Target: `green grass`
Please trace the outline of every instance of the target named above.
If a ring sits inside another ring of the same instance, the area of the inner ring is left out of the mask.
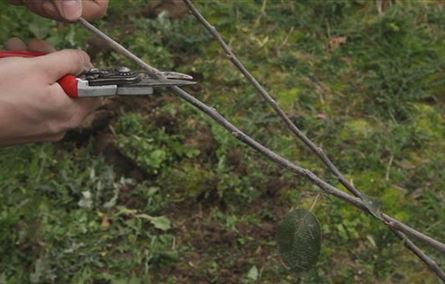
[[[305,274],[295,275],[282,266],[275,240],[275,228],[291,208],[309,208],[319,192],[311,184],[276,167],[242,145],[209,119],[164,91],[158,97],[139,100],[121,99],[114,104],[118,110],[108,126],[97,131],[71,134],[61,143],[0,148],[0,283],[256,283],[437,283],[437,278],[382,225],[338,200],[322,195],[313,210],[322,227],[322,248],[320,260],[316,267]],[[204,15],[215,25],[249,69],[263,83],[301,129],[322,147],[359,189],[379,201],[385,211],[440,240],[445,240],[445,191],[445,110],[444,90],[445,16],[437,2],[427,4],[416,1],[399,1],[379,15],[374,1],[196,1]],[[252,136],[292,160],[312,170],[337,186],[336,180],[287,131],[273,113],[228,62],[218,46],[191,17],[170,20],[167,16],[147,20],[140,12],[144,1],[117,1],[112,1],[108,16],[96,24],[144,59],[161,69],[192,73],[203,80],[193,94],[211,105]],[[77,25],[59,25],[2,3],[0,42],[13,35],[28,39],[35,37],[46,39],[58,48],[85,48],[88,34]],[[105,49],[92,57],[96,66],[133,65]],[[102,133],[111,133],[119,155],[98,150]],[[445,258],[423,246],[444,268]]]

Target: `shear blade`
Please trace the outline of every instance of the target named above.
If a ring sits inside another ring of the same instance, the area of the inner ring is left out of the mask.
[[[192,85],[197,82],[182,80],[172,80],[168,79],[164,80],[152,79],[146,79],[136,84],[130,84],[126,85],[126,84],[122,85],[117,88],[117,95],[148,95],[153,94],[153,88],[160,87],[182,86],[183,85]]]
[[[193,80],[193,77],[187,74],[176,72],[170,71],[166,71],[168,72],[162,72],[162,73],[167,79],[171,79],[188,80]]]
[[[183,80],[179,80],[167,79],[163,80],[159,79],[152,79],[146,78],[135,84],[130,87],[143,87],[147,86],[152,87],[162,87],[175,86],[192,85],[197,83],[193,81]]]

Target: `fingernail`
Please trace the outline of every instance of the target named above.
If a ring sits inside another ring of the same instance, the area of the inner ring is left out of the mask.
[[[57,10],[53,3],[49,1],[45,1],[44,3],[43,1],[42,7],[43,11],[47,14],[51,15],[52,14],[57,14]]]
[[[90,63],[86,64],[85,64],[83,68],[83,72],[87,72],[93,68],[94,66]]]
[[[84,71],[87,71],[94,67],[89,56],[84,52],[82,50],[82,63]]]
[[[61,0],[60,3],[61,13],[63,17],[67,20],[71,21],[76,20],[82,15],[82,5],[81,0]]]
[[[91,62],[87,61],[84,61],[82,65],[82,70],[83,68],[82,72],[86,72],[90,70],[94,67]]]

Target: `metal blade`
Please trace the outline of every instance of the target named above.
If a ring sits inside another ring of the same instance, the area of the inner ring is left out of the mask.
[[[162,73],[167,79],[171,79],[188,80],[193,80],[193,77],[187,74],[176,72],[170,71],[166,71],[168,72],[162,72]]]
[[[130,96],[145,95],[149,95],[153,94],[154,91],[152,87],[135,87],[131,86],[131,87],[124,86],[122,87],[118,87],[116,93],[116,95],[123,96]]]
[[[130,86],[135,87],[141,86],[144,87],[144,86],[157,87],[180,86],[197,84],[193,81],[183,80],[177,80],[167,79],[163,80],[159,79],[144,78],[139,82]]]
[[[141,81],[135,84],[123,85],[118,86],[116,94],[119,95],[126,95],[130,96],[135,95],[149,95],[153,94],[153,88],[160,87],[182,86],[183,85],[192,85],[197,83],[193,81],[179,80],[174,80],[166,79],[167,80],[150,79],[146,78]]]

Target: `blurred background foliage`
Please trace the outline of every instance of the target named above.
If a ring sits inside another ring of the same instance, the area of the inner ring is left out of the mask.
[[[239,143],[217,125],[167,92],[160,90],[155,97],[134,99],[117,99],[99,111],[92,124],[68,134],[62,142],[0,148],[0,283],[437,283],[435,276],[409,252],[385,227],[340,201],[322,195],[313,209],[322,226],[323,243],[320,260],[315,269],[300,275],[291,274],[282,264],[275,241],[275,227],[291,208],[309,208],[319,191],[306,181],[282,171]],[[445,17],[443,1],[390,0],[280,1],[203,1],[194,1],[204,15],[215,25],[249,69],[267,87],[296,124],[321,145],[354,184],[368,195],[377,198],[387,212],[440,240],[445,240],[445,96]],[[286,130],[277,118],[225,58],[219,47],[177,1],[112,0],[107,16],[96,24],[146,61],[164,70],[174,70],[194,75],[200,85],[189,90],[196,96],[214,107],[246,132],[285,156],[314,171],[336,185],[336,181]],[[82,48],[88,51],[96,66],[132,65],[86,33],[80,26],[58,23],[35,16],[23,9],[0,2],[0,43],[12,36],[45,39],[58,48]],[[426,249],[445,268],[445,259],[433,251]]]

